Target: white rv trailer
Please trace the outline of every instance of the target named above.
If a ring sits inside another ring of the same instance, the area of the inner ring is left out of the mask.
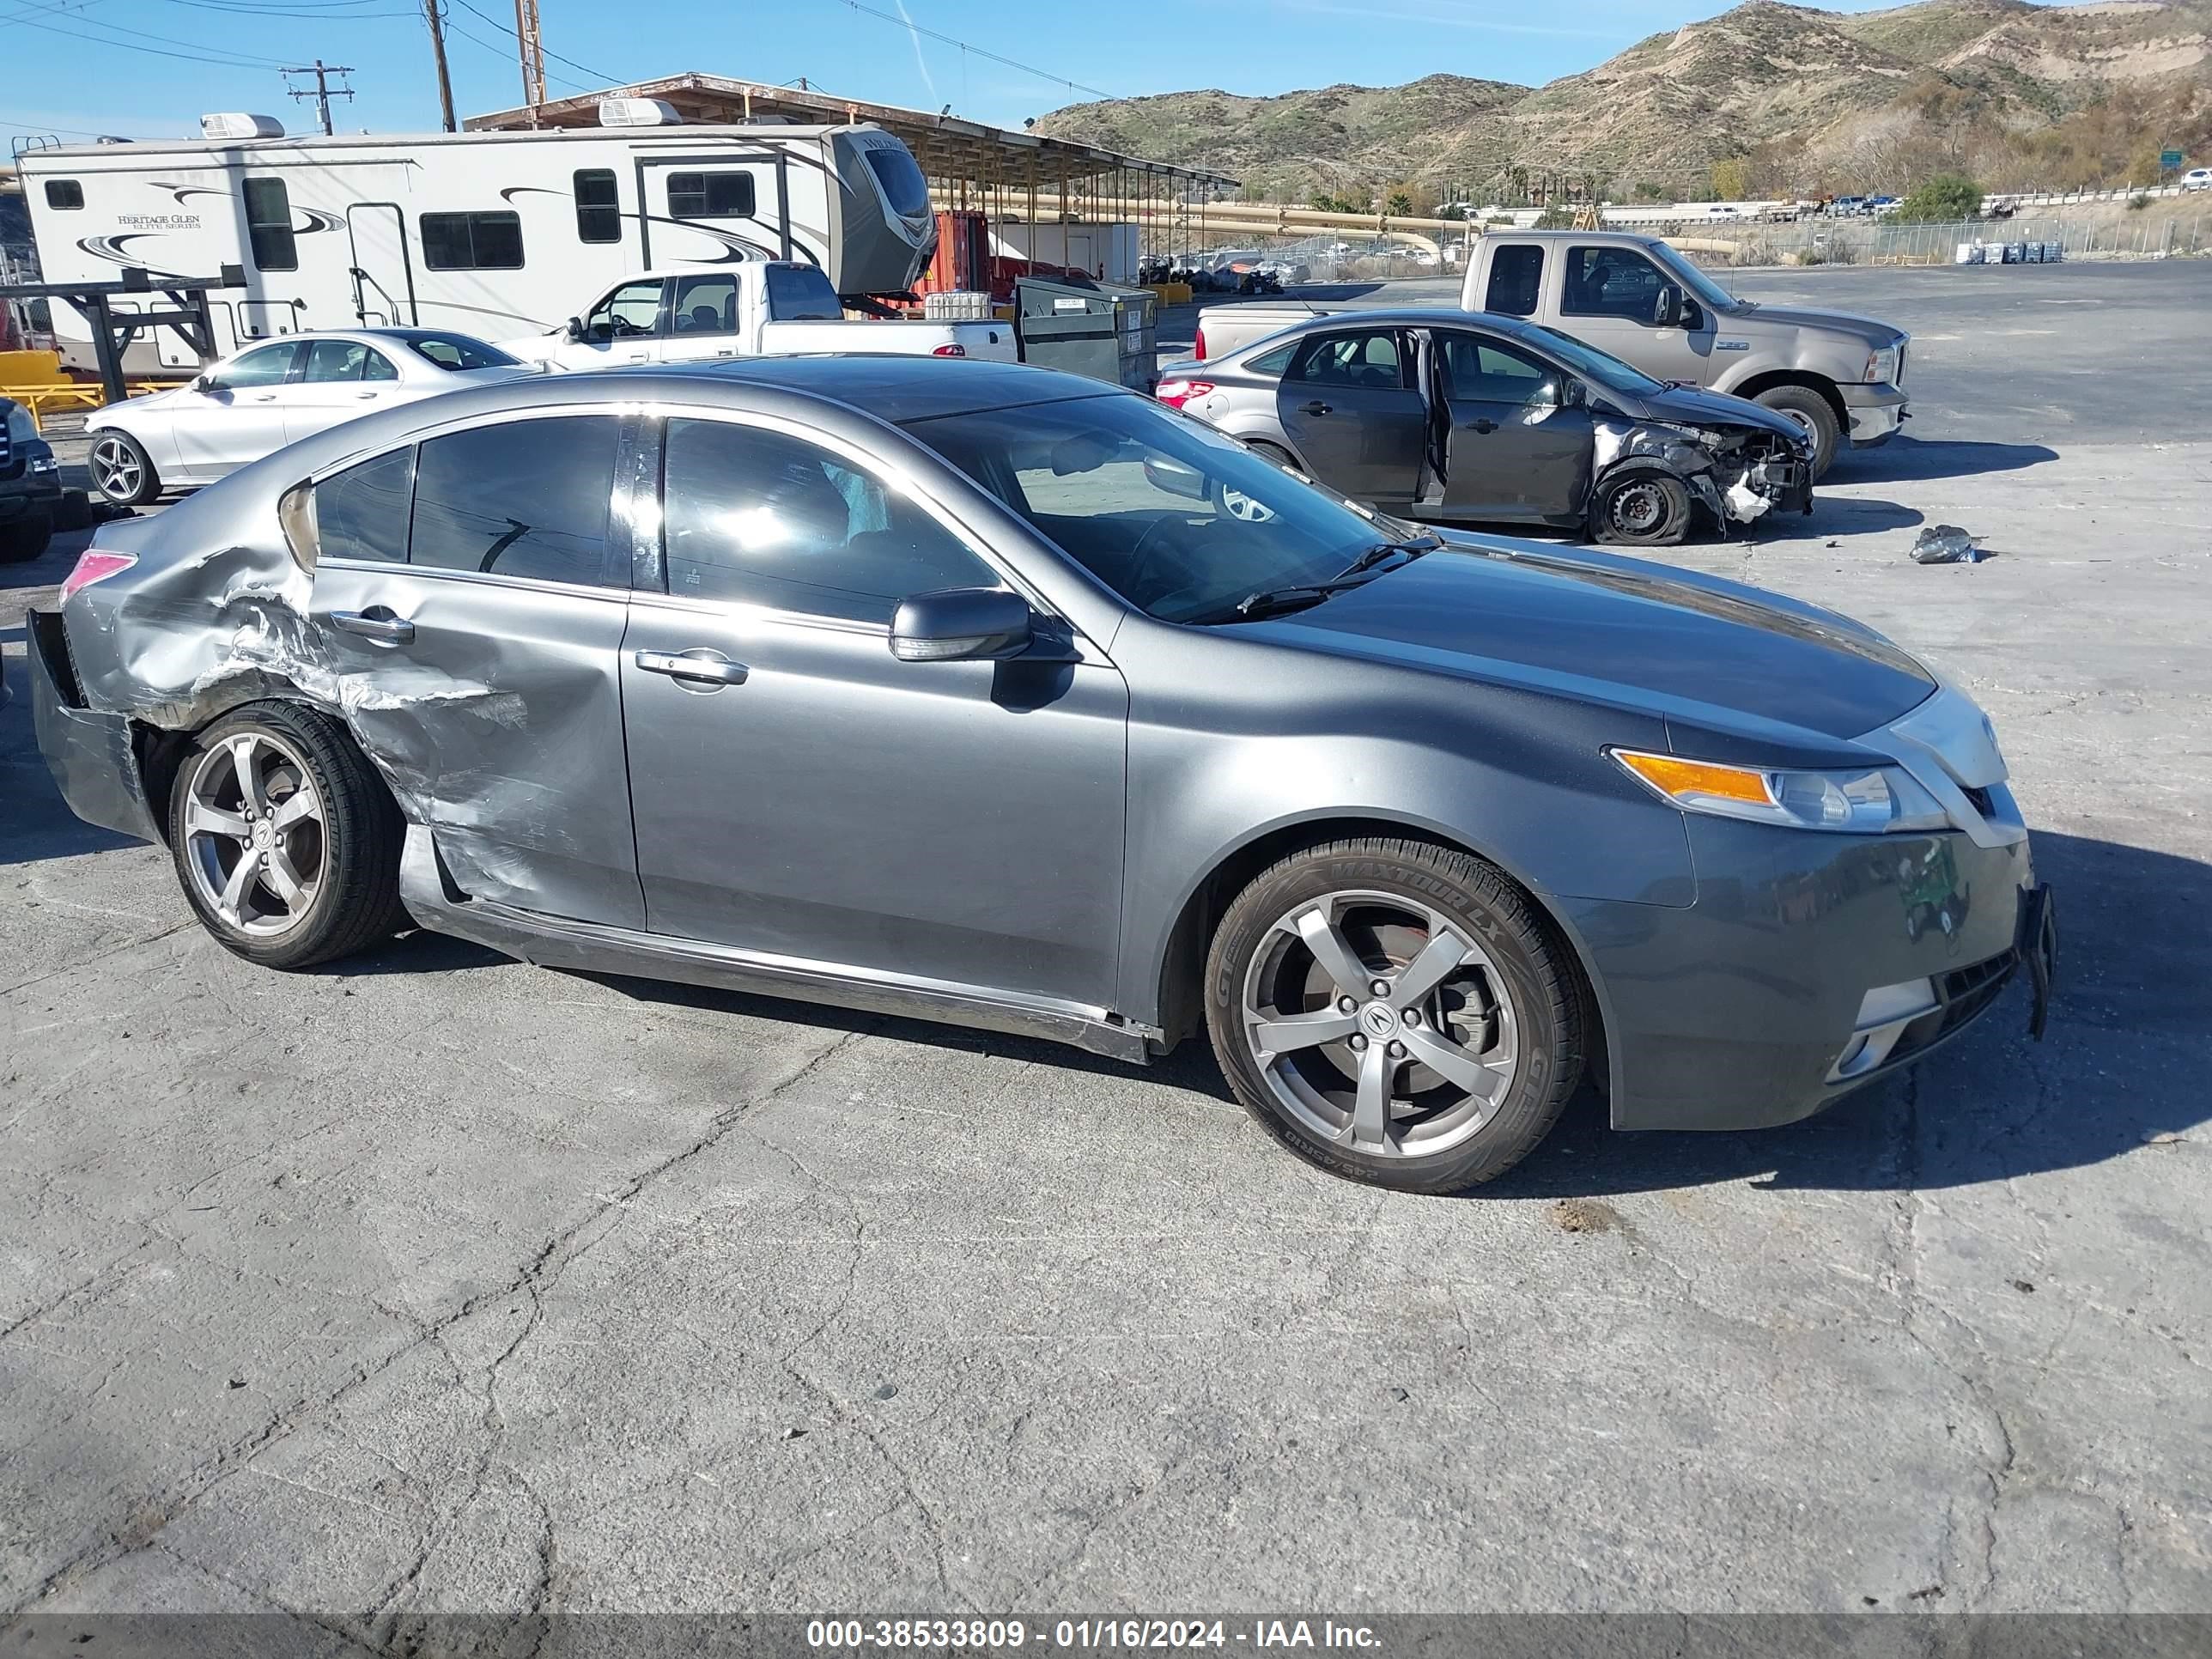
[[[25,152],[19,167],[46,282],[112,281],[130,266],[176,276],[214,278],[226,264],[243,267],[246,288],[210,293],[220,353],[260,337],[319,327],[441,326],[495,340],[559,326],[583,298],[647,267],[726,264],[749,259],[797,259],[819,264],[847,298],[908,291],[933,253],[937,229],[926,179],[898,137],[875,125],[682,125],[665,104],[647,112],[659,125],[416,136],[286,137],[268,117],[208,117],[204,128],[241,136],[46,148]],[[165,331],[134,345],[131,372],[191,369],[198,362]],[[56,305],[54,321],[66,361],[90,362],[89,328],[69,307]],[[636,100],[610,100],[602,119],[637,121]]]

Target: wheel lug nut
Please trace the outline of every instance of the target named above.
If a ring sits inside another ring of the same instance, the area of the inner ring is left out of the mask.
[[[1393,1058],[1403,1058],[1407,1052],[1404,1042],[1393,1040],[1388,1046],[1388,1054]]]
[[[1346,996],[1340,999],[1337,1006],[1340,1012],[1348,1014],[1354,1012],[1358,1006],[1354,999]]]
[[[1404,1024],[1410,1027],[1419,1025],[1421,1020],[1418,1009],[1409,1008],[1405,1010],[1402,1017]]]
[[[1368,1047],[1368,1040],[1364,1035],[1354,1033],[1350,1039],[1350,1047],[1356,1052],[1363,1051]]]
[[[1374,996],[1379,999],[1388,997],[1390,988],[1388,981],[1377,978],[1372,983],[1370,988]]]

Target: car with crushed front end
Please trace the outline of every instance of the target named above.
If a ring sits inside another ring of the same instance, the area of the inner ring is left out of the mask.
[[[1741,1128],[1798,1120],[1958,1034],[2027,966],[2043,1004],[2050,913],[1990,725],[1968,696],[1864,626],[1785,597],[1616,556],[1422,531],[1322,490],[1140,395],[1024,366],[854,356],[515,380],[373,416],[299,442],[158,516],[104,526],[27,639],[40,744],[68,803],[84,819],[168,847],[185,900],[216,941],[256,963],[296,969],[372,945],[411,922],[550,967],[664,978],[1050,1037],[1137,1063],[1206,1031],[1237,1097],[1289,1148],[1339,1174],[1419,1192],[1454,1191],[1499,1174],[1535,1147],[1587,1073],[1621,1128]]]
[[[1811,441],[1787,417],[1744,399],[1659,380],[1551,327],[1486,314],[1422,309],[1322,314],[1288,325],[1219,357],[1173,362],[1162,368],[1154,395],[1350,497],[1389,513],[1433,524],[1525,523],[1586,531],[1601,542],[1654,547],[1678,544],[1698,527],[1726,533],[1774,512],[1810,513],[1812,498]]]

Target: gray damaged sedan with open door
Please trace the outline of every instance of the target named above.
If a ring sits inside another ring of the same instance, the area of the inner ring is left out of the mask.
[[[1601,542],[1638,546],[1673,546],[1698,530],[1740,531],[1771,514],[1810,513],[1813,447],[1796,422],[1745,399],[1658,380],[1552,328],[1492,315],[1427,309],[1332,313],[1273,332],[1222,357],[1174,362],[1163,368],[1155,396],[1356,500],[1430,524],[1524,523],[1586,531]]]
[[[1328,494],[1140,396],[1021,366],[856,357],[577,375],[469,392],[368,417],[291,446],[155,518],[106,526],[27,636],[40,744],[69,804],[84,818],[168,847],[187,902],[222,945],[270,968],[301,968],[366,947],[411,921],[544,964],[705,983],[1052,1037],[1137,1062],[1205,1030],[1238,1098],[1291,1149],[1339,1173],[1417,1191],[1452,1190],[1498,1174],[1535,1146],[1588,1072],[1622,1128],[1732,1128],[1794,1121],[1957,1035],[2025,969],[2045,1006],[2051,915],[1990,724],[1968,697],[1867,628],[1790,599],[1612,556],[1427,533]]]

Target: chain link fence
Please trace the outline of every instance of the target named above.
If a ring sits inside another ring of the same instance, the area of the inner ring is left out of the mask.
[[[1992,249],[2002,244],[2035,243],[2060,248],[2067,258],[2192,257],[2212,252],[2207,216],[2103,223],[2058,217],[1977,220],[1949,223],[1814,221],[1748,226],[1737,234],[1699,228],[1684,233],[1691,254],[1705,263],[1727,264],[1827,264],[1923,265],[1955,264],[1960,245],[1978,242]]]

